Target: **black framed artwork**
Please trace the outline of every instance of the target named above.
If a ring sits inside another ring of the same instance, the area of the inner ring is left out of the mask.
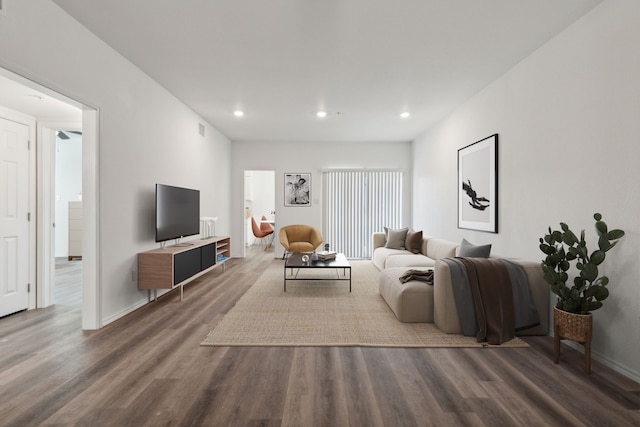
[[[494,134],[458,150],[458,227],[468,229],[496,233],[498,233],[498,134]]]
[[[286,207],[297,206],[311,206],[311,173],[285,173],[284,182],[284,204]]]

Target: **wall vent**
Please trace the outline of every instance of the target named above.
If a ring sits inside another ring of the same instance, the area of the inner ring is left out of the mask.
[[[199,133],[201,136],[205,136],[205,126],[201,123],[199,123]],[[0,0],[1,1],[3,0]]]

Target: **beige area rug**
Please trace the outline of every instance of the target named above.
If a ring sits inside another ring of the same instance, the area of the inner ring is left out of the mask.
[[[399,322],[378,291],[378,271],[370,261],[352,261],[352,293],[348,293],[349,281],[299,281],[287,283],[287,293],[283,291],[283,260],[275,260],[230,311],[208,335],[200,345],[207,346],[361,346],[384,347],[488,347],[478,342],[473,337],[445,334],[432,324],[412,324]],[[300,270],[299,277],[336,276],[336,270]],[[529,347],[524,341],[516,338],[498,347]]]

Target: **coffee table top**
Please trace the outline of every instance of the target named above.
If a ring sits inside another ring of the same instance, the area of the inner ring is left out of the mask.
[[[337,253],[335,259],[326,261],[310,261],[306,263],[302,262],[302,257],[306,253],[293,253],[286,259],[285,268],[349,268],[351,267],[347,259],[343,253]],[[307,254],[311,259],[311,254]]]

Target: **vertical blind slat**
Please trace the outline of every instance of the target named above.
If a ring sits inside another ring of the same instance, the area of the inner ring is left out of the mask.
[[[373,232],[380,231],[385,227],[397,228],[401,226],[402,212],[402,173],[395,171],[329,171],[323,173],[323,233],[325,242],[330,244],[332,249],[344,253],[349,258],[371,258],[371,239]]]

